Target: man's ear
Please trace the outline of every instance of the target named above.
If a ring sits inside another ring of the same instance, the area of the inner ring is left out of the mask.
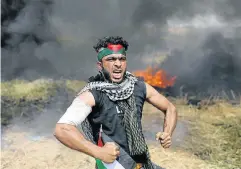
[[[101,71],[102,69],[102,62],[98,61],[97,63],[97,67],[98,71]]]

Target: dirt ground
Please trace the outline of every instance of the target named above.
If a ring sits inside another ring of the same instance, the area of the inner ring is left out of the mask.
[[[70,149],[64,146],[60,143],[51,135],[50,131],[52,131],[51,124],[48,129],[49,132],[48,135],[37,135],[30,132],[27,129],[19,128],[19,126],[11,127],[5,130],[4,134],[2,135],[1,168],[4,169],[67,169],[65,168],[74,169],[89,169],[94,168],[95,163],[94,159],[88,156],[76,151]],[[148,141],[148,143],[151,156],[152,160],[157,164],[167,169],[207,169],[212,167],[209,166],[203,161],[199,159],[192,154],[185,152],[184,150],[178,149],[178,146],[174,146],[169,149],[165,150],[157,143]],[[151,112],[155,112],[155,109],[150,109],[145,107],[143,112],[150,112],[147,114],[151,114]],[[148,123],[144,122],[144,130],[152,130]],[[177,126],[179,135],[183,130],[178,126]],[[149,137],[153,137],[154,132],[149,132]],[[151,121],[155,128],[155,121]],[[149,120],[151,120],[145,117],[150,117],[149,116],[143,117]],[[53,120],[49,122],[54,124]]]
[[[5,141],[12,144],[8,147],[2,149],[2,169],[64,169],[68,168],[75,169],[89,169],[94,168],[94,159],[88,156],[73,150],[67,148],[61,144],[53,138],[32,138],[26,133],[13,132],[9,132],[5,136]],[[198,159],[191,154],[185,152],[172,149],[166,150],[157,145],[149,145],[149,147],[153,161],[158,164],[167,169],[174,169],[203,168],[207,169],[207,166],[204,161]]]

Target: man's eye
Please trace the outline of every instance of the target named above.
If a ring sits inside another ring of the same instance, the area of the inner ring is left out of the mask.
[[[109,57],[111,58],[107,58],[106,61],[110,61],[113,62],[117,60],[118,59],[120,61],[126,61],[126,57],[114,58],[116,57]]]
[[[122,57],[118,59],[121,61],[126,61],[126,57]]]
[[[108,58],[107,61],[115,61],[117,59],[115,58]]]

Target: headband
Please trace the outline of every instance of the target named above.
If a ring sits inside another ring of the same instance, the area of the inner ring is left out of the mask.
[[[124,47],[122,45],[118,44],[109,44],[108,43],[107,48],[101,48],[99,51],[97,57],[99,62],[100,61],[101,61],[102,58],[108,55],[115,54],[119,54],[126,55],[126,51]]]

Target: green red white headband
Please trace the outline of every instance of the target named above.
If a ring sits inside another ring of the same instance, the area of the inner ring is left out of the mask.
[[[108,55],[115,54],[119,54],[126,55],[126,51],[124,47],[122,45],[118,44],[109,44],[108,43],[107,48],[101,48],[99,51],[97,57],[99,62],[100,61],[101,61],[102,58]]]

